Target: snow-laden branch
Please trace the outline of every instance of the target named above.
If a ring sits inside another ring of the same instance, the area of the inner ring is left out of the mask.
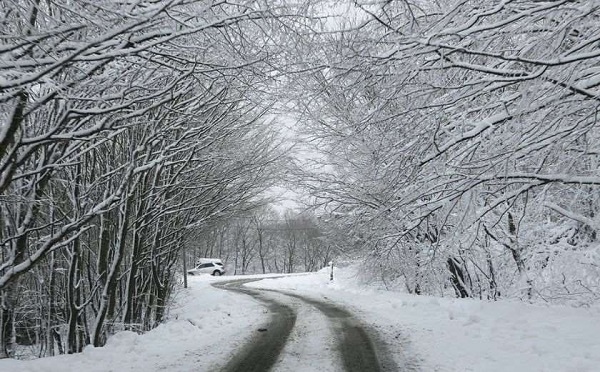
[[[469,140],[478,136],[488,129],[511,118],[511,115],[504,113],[499,113],[481,121],[475,124],[473,128],[452,139],[441,145],[436,146],[437,150],[434,154],[428,156],[419,163],[423,166],[433,160],[440,156],[449,150],[462,142]]]
[[[596,231],[600,231],[600,224],[596,221],[581,214],[565,209],[554,203],[548,201],[544,203],[544,206],[564,216],[573,220],[581,223],[588,226]]]
[[[545,183],[556,183],[582,185],[593,185],[600,186],[600,177],[594,176],[580,176],[569,174],[547,174],[527,173],[511,172],[509,173],[502,173],[495,175],[485,175],[476,177],[480,180],[488,181],[495,180],[519,180],[524,182],[529,180],[536,181],[541,181]]]

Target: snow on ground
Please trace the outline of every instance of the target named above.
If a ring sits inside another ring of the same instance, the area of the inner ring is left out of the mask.
[[[249,297],[214,288],[209,283],[214,280],[211,276],[190,277],[189,288],[178,293],[175,306],[170,310],[167,321],[144,335],[139,335],[133,332],[121,332],[109,338],[107,345],[101,348],[86,347],[83,353],[25,361],[9,360],[0,360],[0,372],[87,372],[156,371],[181,372],[214,370],[236,350],[267,318],[262,305]]]
[[[288,304],[297,310],[297,320],[285,346],[273,368],[273,372],[298,372],[302,371],[343,372],[343,362],[341,356],[334,352],[336,346],[333,330],[328,327],[328,323],[325,316],[313,306],[307,305],[300,300],[269,292],[268,296],[282,303]]]
[[[360,285],[351,268],[336,270],[335,282],[329,282],[327,269],[313,275],[264,280],[247,284],[247,286],[285,290],[317,298],[322,298],[347,305],[367,324],[379,331],[400,365],[418,365],[418,369],[424,371],[521,371],[525,372],[542,371],[600,371],[600,309],[571,308],[567,307],[535,305],[514,301],[489,302],[469,299],[456,299],[409,295],[395,292],[373,290]]]
[[[248,285],[296,292],[303,295],[347,305],[364,323],[377,330],[400,365],[412,366],[421,371],[525,371],[600,371],[600,308],[578,309],[559,306],[541,306],[509,301],[489,302],[459,299],[446,299],[375,290],[360,284],[351,268],[337,269],[335,282],[329,282],[327,270],[312,274],[265,279]],[[267,320],[268,314],[260,303],[246,296],[213,288],[210,283],[217,280],[227,280],[233,277],[214,278],[206,276],[190,278],[190,288],[180,292],[166,322],[143,336],[124,331],[113,336],[104,348],[87,347],[83,353],[28,361],[0,360],[0,372],[151,371],[217,371],[249,337]],[[325,322],[316,311],[301,307],[297,323],[275,371],[324,371],[323,367],[333,367],[322,351],[333,348],[329,331],[315,332],[315,328],[325,328]]]

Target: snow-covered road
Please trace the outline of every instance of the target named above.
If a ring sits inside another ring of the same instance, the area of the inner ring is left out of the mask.
[[[246,279],[216,283],[212,285],[226,290],[232,290],[252,297],[265,304],[270,314],[270,320],[231,361],[222,371],[229,372],[259,372],[268,371],[272,368],[277,371],[295,371],[310,370],[319,361],[320,371],[373,372],[399,370],[393,359],[389,357],[386,344],[381,342],[377,334],[359,321],[348,311],[328,300],[308,298],[291,292],[263,289],[249,289],[243,286],[259,279]],[[305,345],[315,344],[315,336],[320,334],[325,338],[316,343],[317,349],[306,350]],[[300,332],[296,331],[292,340],[287,344],[299,314]],[[277,358],[280,354],[288,356],[285,358]],[[320,318],[316,323],[314,318]]]
[[[327,271],[303,275],[294,275],[276,279],[271,276],[245,276],[265,279],[246,286],[281,290],[317,300],[336,304],[348,310],[377,333],[387,348],[389,357],[399,366],[422,371],[491,371],[565,371],[590,372],[600,370],[600,309],[525,304],[517,301],[488,302],[466,299],[444,299],[377,290],[360,284],[350,269],[339,269],[334,282],[329,282]],[[83,353],[28,361],[0,360],[0,372],[41,371],[72,372],[91,371],[219,371],[243,348],[269,319],[269,313],[264,304],[248,296],[215,288],[210,284],[232,278],[195,277],[190,279],[190,288],[180,291],[165,323],[143,335],[123,331],[110,338],[108,344],[102,348],[87,347]],[[299,306],[300,299],[282,295],[272,294],[292,306],[298,305],[297,320],[287,342],[275,364],[274,371],[337,371],[342,363],[330,350],[336,347],[334,331],[325,315],[313,306]]]

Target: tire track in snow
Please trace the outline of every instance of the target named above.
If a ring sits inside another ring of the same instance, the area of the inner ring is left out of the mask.
[[[218,283],[214,283],[213,286],[223,289],[237,292],[249,295],[266,305],[272,315],[266,331],[259,334],[229,361],[222,371],[233,372],[258,372],[269,371],[277,360],[294,326],[296,319],[296,312],[290,307],[277,301],[265,297],[257,290],[252,290],[241,286],[256,279],[245,279]]]
[[[372,330],[368,331],[348,310],[334,304],[305,297],[297,294],[284,291],[272,290],[275,292],[284,294],[301,300],[315,307],[323,313],[330,321],[333,326],[335,335],[339,335],[339,346],[346,372],[363,372],[398,371],[394,361],[390,358],[385,346],[379,341],[376,346],[369,334],[375,334]]]
[[[267,298],[259,292],[273,292],[295,298],[319,310],[327,319],[331,325],[337,341],[339,351],[343,361],[345,371],[352,372],[363,372],[398,371],[397,367],[383,343],[379,342],[373,330],[367,330],[348,310],[328,302],[313,299],[285,291],[260,289],[248,289],[241,285],[261,279],[245,279],[212,284],[216,287],[235,291],[249,295],[266,304],[274,314],[265,336],[269,333],[269,337],[256,336],[222,371],[237,372],[245,371],[249,372],[268,371],[272,368],[288,339],[296,320],[296,313],[291,307],[271,298]],[[283,321],[286,326],[277,323]],[[270,351],[269,355],[264,355],[266,351]],[[262,344],[265,340],[269,344]],[[371,335],[375,335],[374,341]]]

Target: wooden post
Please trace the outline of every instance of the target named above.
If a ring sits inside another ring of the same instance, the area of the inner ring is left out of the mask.
[[[333,281],[334,279],[334,272],[333,274],[334,268],[333,261],[331,261],[329,262],[330,268],[330,281]]]
[[[184,288],[188,288],[187,267],[187,256],[186,245],[182,238],[180,243],[182,248],[182,252],[183,258],[182,256],[183,272],[183,286]]]

